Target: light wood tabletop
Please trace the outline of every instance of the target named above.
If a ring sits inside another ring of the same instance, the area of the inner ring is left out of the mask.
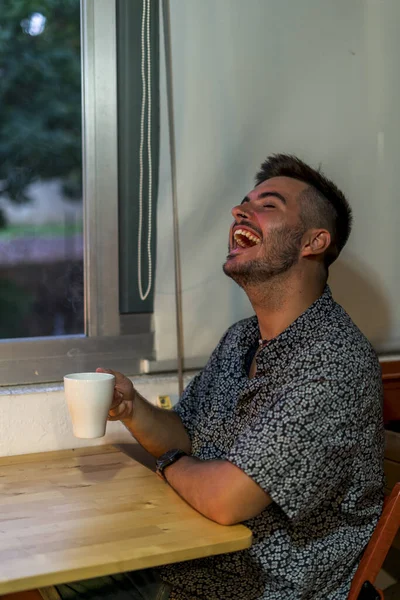
[[[209,520],[194,510],[150,470],[113,446],[98,446],[91,448],[0,458],[0,594],[19,591],[103,575],[144,568],[244,549],[251,545],[251,531],[242,525],[223,526]]]

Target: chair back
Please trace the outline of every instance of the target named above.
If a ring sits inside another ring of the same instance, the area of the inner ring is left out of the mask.
[[[355,575],[353,579],[348,600],[357,600],[364,582],[368,581],[373,584],[381,568],[400,526],[400,481],[394,487],[390,495],[385,501],[383,510],[380,518],[369,542],[365,550]]]

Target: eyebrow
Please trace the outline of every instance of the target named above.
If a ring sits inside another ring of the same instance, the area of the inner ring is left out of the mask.
[[[287,201],[286,201],[285,197],[278,192],[273,191],[270,191],[266,192],[260,193],[257,199],[259,200],[262,199],[269,197],[275,197],[279,199],[283,204],[287,205]],[[250,197],[246,196],[241,203],[242,204],[250,201]]]

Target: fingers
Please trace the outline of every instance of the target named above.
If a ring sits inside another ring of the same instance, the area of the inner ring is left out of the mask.
[[[113,400],[111,405],[110,410],[114,410],[115,408],[121,404],[124,398],[124,394],[119,391],[115,389],[114,392]]]
[[[106,373],[114,375],[116,379],[116,381],[120,381],[127,378],[126,377],[124,374],[123,374],[117,371],[110,369],[105,369],[101,367],[96,368],[96,372],[102,373]]]
[[[115,376],[115,382],[113,399],[108,416],[108,420],[115,421],[127,418],[132,414],[132,404],[135,392],[131,380],[121,373],[110,369],[106,369],[99,367],[95,372],[111,374]]]
[[[111,407],[108,416],[108,420],[112,421],[121,420],[122,418],[126,418],[129,415],[130,411],[130,407],[128,402],[124,401],[123,401]]]

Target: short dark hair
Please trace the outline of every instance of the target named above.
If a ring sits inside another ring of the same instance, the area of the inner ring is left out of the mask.
[[[324,262],[326,269],[338,256],[345,245],[351,232],[352,220],[352,211],[347,200],[344,195],[333,182],[326,177],[320,169],[314,169],[295,156],[283,154],[275,154],[268,157],[263,163],[260,170],[256,175],[256,186],[271,178],[283,176],[304,182],[308,187],[298,196],[302,205],[301,210],[301,216],[304,226],[308,228],[317,227],[324,227],[330,232],[332,241],[324,257]]]

